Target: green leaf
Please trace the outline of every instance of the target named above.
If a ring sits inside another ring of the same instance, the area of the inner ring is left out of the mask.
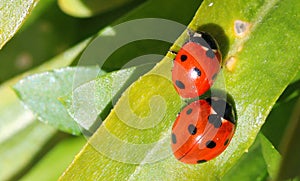
[[[275,147],[279,150],[279,145],[282,140],[287,127],[291,120],[291,116],[293,112],[292,106],[294,108],[297,102],[297,101],[300,97],[300,80],[296,81],[294,78],[295,81],[288,86],[280,97],[275,104],[267,118],[266,123],[263,125],[262,130],[263,134],[270,140]]]
[[[57,180],[57,179],[63,172],[70,163],[75,156],[76,154],[82,147],[86,142],[86,140],[82,137],[69,137],[55,145],[56,146],[52,149],[35,165],[34,166],[26,175],[22,177],[22,181],[42,181],[40,180],[46,181],[50,181]]]
[[[29,165],[35,162],[38,158],[38,154],[41,154],[49,149],[49,146],[55,142],[53,139],[57,133],[55,129],[37,122],[35,122],[30,124],[20,131],[15,134],[14,137],[2,143],[0,149],[0,160],[1,158],[0,167],[1,170],[0,175],[0,180],[17,180],[27,170]]]
[[[300,105],[300,99],[298,99],[298,100],[295,107],[291,117],[291,123],[289,124],[282,142],[282,148],[283,156],[278,175],[277,180],[290,179],[292,179],[300,176],[299,172],[300,170],[300,154],[299,156],[300,148],[299,139],[300,135],[299,131],[300,127],[300,111],[299,113]]]
[[[268,174],[267,169],[267,167],[263,157],[260,139],[256,139],[252,146],[250,147],[249,151],[245,152],[241,158],[239,160],[224,176],[221,180],[224,181],[242,181],[240,180],[247,181],[254,181],[252,180],[261,181],[265,181]]]
[[[300,38],[296,22],[300,19],[298,8],[300,2],[296,0],[288,1],[233,1],[220,1],[213,3],[209,1],[204,1],[189,27],[193,29],[199,29],[207,31],[216,37],[225,58],[223,73],[226,85],[226,91],[232,96],[236,106],[238,118],[237,128],[234,138],[226,151],[217,158],[204,164],[196,165],[189,165],[181,163],[175,159],[170,151],[170,130],[177,113],[182,105],[180,99],[169,80],[172,66],[170,59],[175,57],[169,54],[149,73],[143,76],[126,91],[105,121],[90,140],[60,180],[84,179],[95,180],[100,178],[105,180],[112,178],[122,180],[126,179],[137,180],[149,179],[162,180],[167,178],[171,180],[189,179],[206,180],[216,180],[221,178],[239,159],[251,145],[275,102],[299,70],[300,66],[297,42]],[[242,29],[243,34],[234,34],[234,27]],[[182,44],[187,35],[184,33],[177,44]],[[144,123],[148,129],[136,129],[136,126],[143,126]],[[242,25],[238,20],[245,21]],[[171,49],[178,49],[177,45]],[[285,45],[289,49],[283,49]],[[149,124],[150,119],[153,124]]]
[[[35,120],[35,118],[31,111],[24,109],[24,106],[20,102],[14,91],[11,88],[15,83],[26,76],[26,75],[48,70],[65,66],[69,65],[79,54],[85,47],[90,40],[86,40],[74,47],[60,55],[59,55],[41,66],[15,78],[8,81],[0,86],[0,97],[2,98],[0,102],[0,143],[5,142],[3,141],[10,139],[14,135],[20,130],[24,129],[24,128]]]
[[[116,8],[128,3],[132,1],[133,0],[117,0],[113,1],[107,0],[91,0],[87,1],[79,0],[58,0],[58,3],[60,7],[65,13],[70,15],[72,16],[84,18],[93,16],[94,15],[102,13]]]
[[[57,4],[57,0],[48,0],[46,1],[39,1],[30,15],[17,33],[0,51],[0,83],[1,83],[12,77],[38,66],[55,56],[65,51],[69,48],[86,38],[96,33],[101,29],[114,21],[129,10],[135,7],[138,3],[134,2],[130,4],[130,6],[92,18],[86,19],[81,19],[68,16],[60,10]],[[84,29],[77,27],[85,27]]]
[[[38,155],[42,155],[46,150],[42,149],[47,143],[51,144],[50,138],[55,137],[57,131],[51,127],[38,123],[34,123],[36,119],[33,114],[22,105],[11,87],[13,85],[22,78],[29,74],[43,71],[68,65],[74,60],[87,44],[89,40],[86,40],[73,48],[54,58],[43,65],[26,73],[8,81],[0,86],[0,97],[2,98],[0,102],[0,147],[2,150],[0,154],[1,162],[1,174],[0,180],[11,180],[8,178],[15,178],[21,176],[28,168],[32,164],[38,159]],[[33,147],[29,143],[33,143],[38,147]],[[42,134],[37,130],[41,130]],[[39,137],[35,135],[39,133]]]
[[[1,150],[0,156],[1,160],[0,175],[0,180],[15,180],[9,178],[14,178],[16,179],[23,175],[39,158],[41,156],[50,148],[47,146],[53,144],[52,139],[57,139],[57,131],[52,127],[39,123],[31,112],[22,105],[15,93],[11,88],[15,83],[26,76],[26,75],[57,68],[69,65],[80,53],[88,44],[89,40],[87,40],[82,42],[60,55],[50,60],[46,63],[26,73],[8,81],[0,86],[0,95],[1,99],[0,104],[0,146]],[[32,146],[31,143],[35,143]]]
[[[279,153],[272,144],[263,134],[259,134],[259,138],[262,146],[262,151],[264,159],[267,165],[268,172],[272,180],[273,178],[273,181],[276,177],[280,160],[281,160],[281,156]]]
[[[98,76],[96,79],[83,84],[72,91],[72,93],[65,97],[59,100],[63,103],[67,109],[71,117],[82,127],[86,130],[92,132],[101,124],[101,119],[99,124],[99,115],[105,113],[102,111],[105,111],[107,106],[109,105],[114,97],[117,96],[117,93],[126,88],[133,82],[132,77],[134,74],[136,68],[130,68],[113,72]]]
[[[61,130],[78,136],[81,132],[78,126],[69,115],[63,105],[59,102],[58,98],[65,95],[70,92],[74,88],[79,85],[85,82],[90,80],[96,76],[101,73],[99,67],[91,67],[87,68],[81,67],[76,68],[65,68],[54,70],[50,72],[46,72],[29,76],[19,81],[14,87],[15,90],[19,97],[25,105],[27,107],[35,113],[42,122],[49,124]],[[74,80],[78,81],[74,86]],[[75,72],[76,74],[76,80],[75,77]]]
[[[297,101],[300,97],[300,85],[299,76],[295,78],[294,78],[293,82],[289,85],[277,101],[275,105],[269,115],[266,121],[266,122],[262,128],[262,131],[269,141],[273,143],[273,144],[277,150],[281,151],[283,150],[279,150],[281,142],[285,142],[286,140],[284,136],[285,135],[284,133],[288,131],[289,132],[287,128],[291,123],[291,117],[293,113],[293,109],[290,108],[297,106],[296,105]],[[279,167],[279,163],[277,163],[277,167]],[[277,168],[277,169],[278,172],[279,168]],[[276,173],[275,177],[278,174]],[[273,178],[275,178],[274,176],[273,174]]]
[[[152,68],[152,64],[149,63],[145,65],[128,68],[123,69],[98,76],[97,78],[81,85],[75,89],[67,96],[59,99],[64,105],[67,109],[71,117],[84,129],[92,134],[99,126],[102,122],[102,119],[106,117],[113,104],[118,100],[121,94],[127,87]]]
[[[13,38],[0,52],[0,83],[1,83],[14,76],[40,65],[44,62],[65,51],[75,43],[82,39],[74,29],[80,26],[77,20],[67,16],[62,12],[59,9],[56,4],[56,0],[49,0],[45,1],[40,1],[36,6],[18,33]]]
[[[6,42],[10,40],[20,27],[31,12],[38,1],[39,0],[18,0],[14,1],[6,0],[2,0],[0,4],[1,13],[0,20],[0,49],[4,46]]]

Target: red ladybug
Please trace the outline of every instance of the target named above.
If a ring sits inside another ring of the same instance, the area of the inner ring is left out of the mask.
[[[174,61],[174,65],[172,71],[172,78],[173,84],[175,88],[181,97],[186,98],[192,98],[197,97],[201,95],[207,91],[212,85],[220,69],[221,59],[221,55],[218,48],[216,41],[208,34],[203,32],[195,33],[188,32],[190,37],[188,42],[184,44],[182,48],[178,52],[176,56]]]
[[[230,142],[234,134],[236,121],[236,117],[233,109],[231,105],[223,99],[215,97],[204,99],[195,101],[188,105],[181,111],[177,117],[172,129],[172,145],[171,145],[174,156],[180,161],[189,164],[203,163],[216,157],[224,151]]]

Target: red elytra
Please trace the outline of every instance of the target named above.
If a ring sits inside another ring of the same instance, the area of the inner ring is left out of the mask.
[[[224,151],[228,145],[234,134],[236,121],[234,111],[229,103],[222,99],[213,96],[212,98],[197,100],[186,106],[177,117],[172,129],[172,150],[175,157],[180,161],[189,164],[203,163],[216,157]]]
[[[189,41],[183,45],[183,46],[178,52],[176,56],[174,61],[174,65],[172,71],[172,79],[174,87],[181,97],[186,98],[193,98],[201,95],[210,89],[221,67],[220,65],[221,61],[221,55],[218,49],[217,43],[211,36],[203,32],[198,33],[191,34]]]

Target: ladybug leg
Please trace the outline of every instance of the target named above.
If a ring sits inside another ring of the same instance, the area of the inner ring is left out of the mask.
[[[187,29],[187,32],[189,39],[188,41],[191,41],[191,38],[194,37],[195,32],[189,29]]]

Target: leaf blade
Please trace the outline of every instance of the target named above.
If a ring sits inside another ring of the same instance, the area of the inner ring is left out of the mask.
[[[7,41],[15,34],[34,7],[38,1],[39,0],[20,0],[16,1],[3,0],[0,4],[1,13],[0,20],[0,49],[4,46]]]
[[[79,0],[72,1],[68,0],[58,0],[58,4],[60,7],[65,13],[75,17],[85,18],[97,15],[98,14],[103,13],[121,6],[126,4],[132,1],[133,0],[118,0],[113,2],[109,1],[102,0],[98,1],[96,0],[84,2]]]
[[[271,143],[263,134],[259,134],[259,138],[261,142],[262,147],[262,151],[264,159],[267,165],[268,172],[271,178],[271,179],[275,179],[276,177],[277,172],[279,163],[280,159],[281,161],[281,156],[277,150],[274,147]]]
[[[40,66],[34,69],[16,77],[0,85],[0,96],[2,99],[0,102],[0,148],[5,150],[0,155],[2,161],[1,164],[1,180],[10,180],[10,178],[16,178],[22,175],[24,171],[28,170],[28,166],[29,166],[38,160],[29,161],[33,158],[37,158],[39,155],[44,154],[42,151],[45,145],[44,143],[48,144],[48,141],[57,134],[57,130],[55,130],[51,127],[45,125],[38,122],[30,110],[25,109],[14,92],[11,87],[18,81],[26,76],[26,75],[49,70],[51,69],[63,67],[69,65],[82,51],[87,45],[90,40],[88,39],[82,42]],[[33,143],[36,145],[44,145],[37,149],[34,147],[27,148],[25,143]],[[16,150],[14,157],[16,159],[10,159],[11,155],[6,155],[10,151]],[[7,151],[5,145],[9,144],[10,147]],[[39,130],[43,130],[43,134],[41,137]],[[11,165],[11,167],[7,167],[6,165]],[[28,133],[25,136],[24,133]],[[35,135],[38,133],[39,136]]]
[[[267,171],[267,167],[263,157],[260,139],[256,139],[254,143],[250,148],[248,152],[245,152],[241,158],[222,178],[222,180],[227,181],[237,181],[242,180],[247,181],[245,180],[251,181],[255,180],[260,181],[258,180],[264,181],[266,180],[266,176],[268,175]]]
[[[277,180],[289,179],[293,179],[300,176],[299,173],[299,161],[300,159],[299,154],[300,146],[298,138],[299,140],[299,136],[300,118],[299,110],[300,108],[300,99],[298,99],[291,117],[291,122],[288,126],[285,136],[281,144],[282,144],[283,157],[280,166],[279,171],[277,176]]]
[[[57,69],[50,72],[46,72],[29,76],[19,81],[14,87],[14,89],[19,97],[27,107],[31,110],[38,116],[39,120],[45,123],[52,125],[57,128],[61,130],[78,136],[81,132],[78,126],[68,114],[61,103],[59,102],[58,98],[65,95],[72,90],[73,86],[75,86],[73,83],[75,73],[81,78],[75,80],[84,82],[96,76],[100,71],[98,67],[81,68],[79,67],[77,68],[67,68]],[[79,84],[81,82],[76,82]]]
[[[46,125],[42,125],[41,123],[37,122],[33,122],[15,134],[14,137],[2,143],[0,149],[0,155],[1,161],[0,166],[1,170],[0,175],[1,180],[16,180],[21,177],[28,168],[28,165],[32,164],[37,158],[37,155],[43,152],[43,148],[47,148],[47,144],[52,140],[54,135],[57,134],[57,130]]]

